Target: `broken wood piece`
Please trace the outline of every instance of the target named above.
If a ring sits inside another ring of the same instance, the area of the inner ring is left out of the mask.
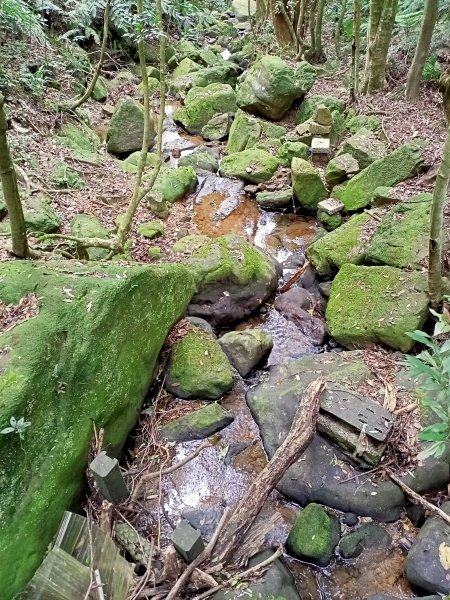
[[[302,267],[280,288],[280,293],[283,293],[289,290],[292,286],[303,274],[308,267],[309,267],[310,263],[309,261],[306,261]]]
[[[307,386],[299,403],[290,430],[285,439],[272,458],[250,486],[234,510],[229,520],[213,555],[213,561],[218,563],[227,564],[237,549],[241,546],[246,534],[252,525],[269,495],[279,482],[289,468],[299,457],[311,442],[315,432],[321,397],[325,387],[325,379],[318,378]]]

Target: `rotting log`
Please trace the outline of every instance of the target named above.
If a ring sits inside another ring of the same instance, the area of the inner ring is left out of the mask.
[[[325,380],[319,377],[309,385],[305,390],[294,417],[291,428],[285,439],[272,458],[251,485],[231,515],[217,544],[212,555],[212,562],[226,564],[233,561],[233,555],[242,544],[245,537],[260,511],[269,495],[279,482],[289,468],[299,457],[311,442],[315,432],[321,397],[325,387]]]

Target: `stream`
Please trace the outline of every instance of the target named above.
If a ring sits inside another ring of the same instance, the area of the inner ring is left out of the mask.
[[[268,462],[257,426],[246,403],[245,396],[248,389],[260,380],[262,372],[257,370],[247,379],[238,381],[231,392],[221,400],[222,406],[234,415],[234,421],[220,432],[220,443],[206,449],[194,460],[163,479],[161,504],[158,498],[147,500],[148,511],[136,519],[135,526],[148,534],[151,524],[147,515],[158,513],[162,544],[167,545],[174,524],[184,517],[201,529],[207,539],[213,532],[224,506],[233,507]],[[303,264],[305,247],[314,235],[317,225],[313,217],[262,210],[253,198],[245,194],[242,182],[212,175],[200,176],[196,191],[185,201],[191,211],[193,228],[198,233],[215,237],[231,232],[239,234],[283,263],[283,279],[288,279]],[[336,556],[328,567],[323,569],[288,557],[284,559],[294,576],[302,600],[362,599],[372,594],[407,596],[414,595],[403,575],[406,553],[398,542],[404,532],[400,521],[384,525],[394,539],[390,551],[366,550],[356,559],[346,560]],[[293,357],[323,352],[328,347],[315,345],[291,323],[286,327],[287,322],[269,302],[262,306],[259,312],[235,329],[259,326],[272,334],[275,344],[268,364],[276,364]],[[272,491],[258,519],[263,519],[276,512],[281,516],[280,525],[272,530],[267,542],[270,547],[285,542],[299,508],[277,491]],[[174,103],[167,106],[168,124],[164,136],[164,147],[167,164],[177,166],[172,149],[179,148],[181,155],[192,152],[204,140],[180,133],[170,119]],[[177,463],[196,449],[201,441],[176,443],[171,463]],[[174,399],[167,410],[180,414],[199,407],[201,403]],[[309,289],[318,295],[317,283],[313,280]],[[342,524],[342,533],[354,529]],[[358,523],[367,522],[370,518],[360,518]]]

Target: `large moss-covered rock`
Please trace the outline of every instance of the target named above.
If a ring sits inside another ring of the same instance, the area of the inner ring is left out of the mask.
[[[354,211],[365,207],[369,205],[376,188],[380,186],[392,186],[416,174],[423,163],[423,144],[416,142],[411,142],[403,145],[382,159],[377,160],[350,180],[333,189],[333,197],[342,201],[347,211]]]
[[[203,128],[212,118],[218,114],[229,113],[235,113],[237,109],[235,92],[228,84],[213,83],[207,86],[199,88],[195,87],[190,90],[186,97],[184,106],[176,111],[173,116],[174,120],[182,125],[190,134],[200,134]]]
[[[163,427],[161,433],[163,437],[171,441],[175,441],[179,442],[203,439],[208,437],[230,424],[234,419],[233,415],[225,410],[218,403],[214,402],[195,411],[191,412],[172,421]]]
[[[80,238],[95,238],[106,239],[111,235],[98,218],[93,215],[83,214],[76,214],[72,219],[70,225],[71,235]],[[93,247],[88,249],[87,253],[90,260],[102,260],[109,254],[107,249]]]
[[[300,124],[306,121],[312,117],[316,109],[320,105],[325,105],[333,114],[333,111],[342,112],[345,110],[345,102],[334,97],[321,95],[315,95],[307,98],[302,101],[298,109],[296,116],[295,123]]]
[[[238,110],[230,129],[228,142],[226,149],[228,154],[244,151],[245,150],[254,147],[258,142],[262,132],[259,120],[253,117],[248,115],[242,110]]]
[[[97,80],[91,95],[93,99],[99,102],[102,102],[106,100],[108,92],[107,83],[104,78],[100,76]]]
[[[209,149],[205,147],[201,147],[201,148],[181,157],[178,162],[178,166],[181,167],[189,166],[193,168],[196,173],[208,171],[207,172],[213,173],[217,172],[219,165],[218,155],[217,155]]]
[[[424,193],[416,196],[391,208],[383,218],[367,250],[366,260],[371,263],[378,264],[384,264],[396,267],[420,269],[423,267],[428,255],[430,213],[431,209],[432,194]]]
[[[355,114],[354,110],[350,109],[347,115],[345,122],[345,127],[353,134],[357,133],[359,130],[364,129],[369,130],[375,132],[381,130],[381,122],[379,117],[375,115]]]
[[[312,562],[323,567],[329,564],[339,540],[339,521],[334,515],[330,515],[320,504],[311,503],[304,508],[298,515],[290,532],[286,544],[287,548],[295,557]]]
[[[81,491],[90,443],[94,435],[94,426],[105,431],[104,443],[112,455],[119,450],[135,422],[148,389],[160,350],[171,327],[184,312],[193,291],[193,282],[189,270],[180,265],[121,267],[96,264],[81,266],[72,262],[38,263],[11,261],[0,264],[0,301],[17,305],[26,294],[34,294],[39,313],[0,335],[0,428],[8,427],[11,417],[24,417],[30,424],[21,440],[17,434],[0,435],[0,556],[0,576],[3,599],[10,600],[21,592],[39,564],[59,525],[63,512],[71,506]]]
[[[358,162],[351,154],[344,153],[336,156],[329,161],[325,170],[325,179],[329,188],[332,188],[336,185],[345,181],[355,175],[360,170]]]
[[[358,163],[360,169],[364,169],[374,162],[376,160],[383,158],[386,154],[386,145],[380,140],[370,131],[365,129],[361,129],[355,134],[346,140],[342,146],[338,154],[350,154]]]
[[[62,219],[57,214],[51,204],[50,198],[42,194],[25,197],[22,202],[23,206],[25,224],[28,230],[32,232],[49,233],[56,231],[62,223]]]
[[[303,97],[313,85],[316,77],[316,70],[308,63],[304,62],[299,64],[297,68],[293,68],[280,58],[276,56],[265,55],[252,65],[238,89],[237,96],[237,103],[243,109],[273,119],[282,118],[295,100]]]
[[[290,167],[292,162],[293,157],[300,158],[306,160],[308,157],[309,149],[307,145],[301,142],[291,141],[286,141],[280,148],[277,155],[282,165],[286,167]]]
[[[300,205],[306,210],[316,212],[318,203],[326,198],[327,194],[325,186],[317,169],[309,162],[301,158],[294,157],[291,164],[292,180],[294,194]]]
[[[279,165],[278,159],[264,150],[256,148],[234,153],[224,157],[220,165],[220,174],[225,177],[237,177],[242,179],[251,183],[258,183],[266,181],[270,179],[277,169]]]
[[[366,242],[364,234],[365,228],[374,221],[368,213],[354,215],[343,225],[334,231],[322,236],[311,244],[307,250],[307,254],[308,258],[320,275],[327,276],[339,270],[343,264],[349,263],[356,264],[363,264],[365,259],[366,249]]]
[[[184,57],[179,63],[172,73],[172,77],[174,80],[185,76],[191,73],[202,70],[203,68],[201,65],[187,57]]]
[[[428,308],[427,282],[423,274],[415,271],[405,272],[393,267],[382,266],[366,267],[345,263],[333,282],[326,312],[326,319],[332,337],[346,348],[364,347],[379,342],[405,352],[411,349],[414,343],[406,334],[417,329],[421,329],[427,317]]]
[[[67,147],[73,151],[75,157],[88,160],[95,163],[98,159],[98,152],[100,145],[100,140],[97,134],[89,127],[83,123],[78,126],[71,123],[67,123],[62,128],[56,139],[58,143]]]
[[[165,388],[179,398],[188,399],[202,398],[214,400],[219,398],[231,389],[233,382],[233,372],[227,357],[213,335],[208,332],[189,324],[188,333],[173,346],[165,379]]]
[[[281,271],[280,265],[258,248],[249,244],[241,237],[234,234],[227,234],[203,244],[185,262],[196,275],[198,291],[188,309],[189,314],[205,318],[214,325],[223,326],[239,321],[247,317],[266,300],[272,295],[276,288]]]
[[[144,128],[144,109],[140,103],[130,98],[125,98],[117,103],[107,134],[107,149],[110,153],[119,155],[133,152],[138,150],[142,147],[142,143]],[[156,136],[153,118],[150,118],[149,148],[152,147]]]
[[[230,116],[227,112],[223,114],[217,115],[210,119],[202,129],[201,134],[204,139],[211,141],[217,141],[226,138],[229,133],[231,127],[232,121]]]
[[[155,185],[155,189],[151,191],[154,194],[160,193],[161,197],[163,201],[172,203],[182,198],[187,194],[194,189],[197,182],[197,175],[195,169],[190,165],[188,166],[182,166],[171,169],[164,169],[160,174]]]
[[[186,96],[188,90],[195,87],[205,87],[213,83],[220,83],[235,86],[237,75],[236,68],[231,64],[224,61],[222,63],[210,67],[204,68],[176,78],[171,82],[171,91],[183,98]]]
[[[287,189],[278,191],[270,191],[260,192],[256,194],[256,201],[258,205],[264,208],[274,210],[284,210],[288,208],[293,208],[293,193],[291,188]]]

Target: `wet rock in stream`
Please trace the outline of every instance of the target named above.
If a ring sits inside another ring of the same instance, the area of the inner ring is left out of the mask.
[[[200,439],[204,439],[219,431],[230,424],[234,418],[232,414],[226,411],[218,403],[213,403],[175,419],[162,428],[161,435],[168,440],[180,442]]]
[[[250,329],[245,331],[231,332],[227,333],[219,339],[219,343],[232,364],[238,371],[242,377],[246,377],[250,372],[267,354],[273,348],[273,342],[269,333],[260,329]]]
[[[389,549],[392,542],[391,536],[380,526],[375,523],[366,523],[353,532],[347,534],[340,540],[339,547],[339,552],[343,558],[353,558],[357,556],[367,548],[374,549]]]

